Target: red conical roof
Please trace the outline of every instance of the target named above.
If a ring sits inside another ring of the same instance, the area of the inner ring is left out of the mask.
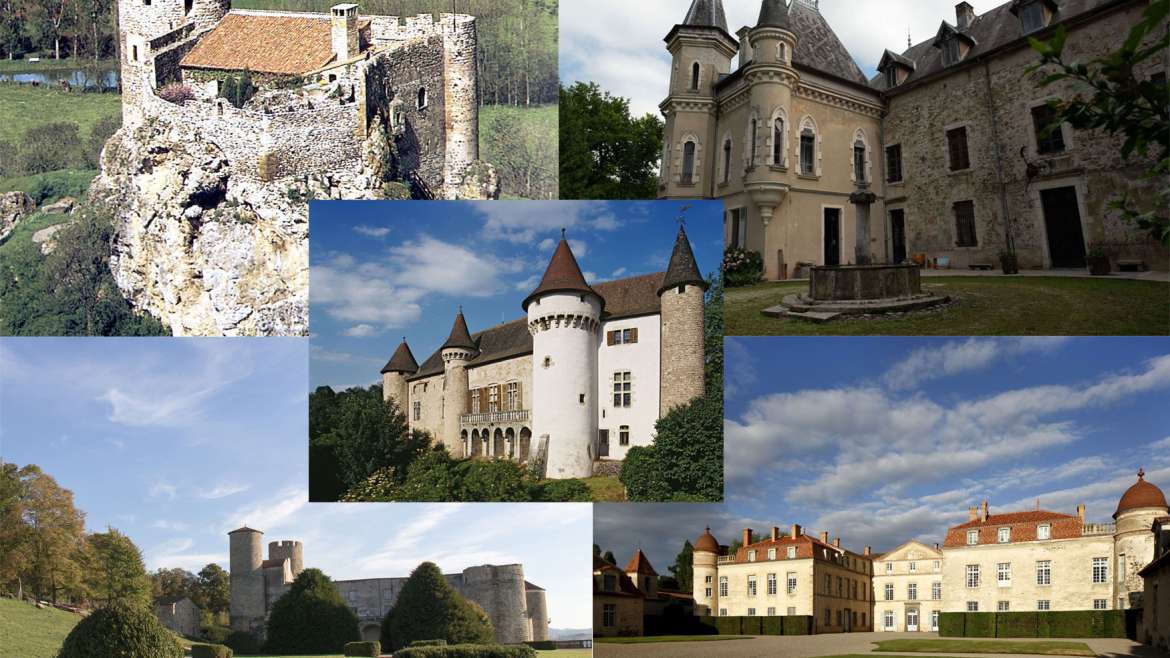
[[[648,557],[639,548],[624,569],[625,573],[637,573],[645,575],[656,576],[658,575],[650,563]]]
[[[477,347],[470,335],[466,321],[461,309],[460,309],[456,317],[450,334],[447,340],[440,349],[457,348],[462,348],[476,350]]]
[[[522,306],[526,311],[531,302],[541,295],[556,292],[575,292],[592,294],[603,300],[587,283],[567,241],[562,232],[562,237],[552,257],[539,286],[524,300]]]
[[[380,373],[397,372],[414,374],[418,369],[418,365],[407,343],[405,337],[403,339],[391,358],[383,368]]]
[[[1138,470],[1138,481],[1127,490],[1120,499],[1117,509],[1113,515],[1115,519],[1122,513],[1129,510],[1144,508],[1159,508],[1166,509],[1168,505],[1164,494],[1158,487],[1144,480],[1144,470]]]
[[[718,554],[720,549],[719,543],[711,533],[708,527],[700,538],[696,542],[693,547],[694,551],[708,552]]]

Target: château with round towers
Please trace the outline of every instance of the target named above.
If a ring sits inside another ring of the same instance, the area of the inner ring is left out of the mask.
[[[453,455],[466,458],[507,459],[535,465],[546,478],[589,478],[600,463],[623,460],[630,447],[652,443],[655,423],[663,415],[704,395],[704,301],[707,288],[684,228],[679,228],[666,271],[592,284],[586,280],[565,234],[556,246],[538,286],[518,304],[526,316],[472,334],[462,310],[457,313],[447,340],[419,365],[404,338],[382,370],[384,398],[395,401],[408,417],[411,428],[430,432]]]

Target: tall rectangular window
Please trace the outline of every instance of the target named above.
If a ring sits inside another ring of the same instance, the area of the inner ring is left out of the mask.
[[[499,411],[499,385],[494,385],[489,387],[489,411],[494,413]]]
[[[786,593],[791,594],[795,592],[797,585],[797,577],[795,572],[787,572],[786,577]]]
[[[603,626],[608,627],[612,627],[616,626],[616,604],[603,604]]]
[[[855,144],[854,149],[854,178],[857,183],[862,183],[867,182],[865,161],[866,159],[866,150],[863,144]]]
[[[1011,585],[1011,567],[1010,563],[997,563],[997,584],[1001,587],[1007,587]]]
[[[891,582],[884,585],[884,592],[885,600],[892,601],[894,596],[894,586]]]
[[[774,548],[769,548],[767,553],[768,559],[769,560],[775,560],[776,558],[776,549]]]
[[[1107,558],[1092,558],[1092,583],[1104,583],[1108,582],[1108,562]]]
[[[695,157],[696,155],[696,145],[694,141],[689,141],[684,144],[683,165],[681,180],[681,184],[688,185],[694,184]]]
[[[417,401],[412,403],[413,415],[413,420],[417,421],[421,420],[421,402]]]
[[[887,562],[885,566],[885,570],[887,574],[892,573],[893,571],[894,564],[891,562]]]
[[[628,446],[630,441],[630,429],[628,425],[623,425],[619,427],[619,444],[622,446]]]
[[[1032,108],[1032,114],[1038,153],[1043,154],[1051,154],[1064,152],[1066,148],[1063,135],[1063,126],[1059,119],[1056,109],[1046,104]]]
[[[885,611],[883,614],[883,628],[889,630],[894,628],[894,611]]]
[[[932,582],[931,589],[931,600],[941,600],[941,582]]]
[[[727,211],[729,233],[728,240],[729,246],[733,248],[742,249],[746,248],[747,217],[745,209],[741,208],[735,208]]]
[[[1044,560],[1042,561],[1037,561],[1036,565],[1037,585],[1051,585],[1051,560]]]
[[[977,565],[966,565],[966,586],[969,588],[977,588],[980,584],[980,567]]]
[[[815,171],[815,153],[816,149],[815,144],[816,139],[814,134],[810,132],[806,132],[801,134],[801,173],[805,175],[814,175]]]
[[[515,411],[520,409],[518,396],[519,388],[518,382],[510,382],[506,384],[506,407],[508,411]]]
[[[775,573],[769,573],[767,576],[767,595],[777,595],[777,578]]]
[[[632,377],[630,371],[622,371],[614,373],[613,390],[613,406],[619,408],[627,408],[632,406]]]
[[[787,548],[787,559],[794,559],[796,556],[796,546],[791,546]]]
[[[719,596],[724,597],[728,596],[728,578],[724,576],[719,578]]]
[[[908,600],[917,600],[917,583],[909,583],[907,587],[907,594]]]
[[[756,576],[752,575],[747,577],[747,588],[748,596],[752,597],[756,596],[757,591],[756,580]]]
[[[950,171],[962,171],[970,168],[967,127],[959,127],[946,132],[947,137],[950,165]]]
[[[977,247],[978,243],[975,219],[974,201],[963,201],[954,204],[953,208],[956,226],[956,246],[961,247]],[[1000,530],[1000,542],[1006,542],[1010,537],[1010,532],[1006,528]]]

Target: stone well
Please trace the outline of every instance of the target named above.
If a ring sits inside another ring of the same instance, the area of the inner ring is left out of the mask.
[[[811,272],[809,299],[816,301],[873,301],[885,299],[907,299],[922,294],[920,268],[916,265],[868,265],[813,268]]]

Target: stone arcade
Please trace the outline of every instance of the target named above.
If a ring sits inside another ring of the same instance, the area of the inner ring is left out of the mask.
[[[298,574],[304,569],[303,546],[300,541],[281,541],[268,543],[268,559],[264,559],[262,532],[245,526],[229,533],[230,553],[230,622],[232,630],[248,632],[263,638],[266,618],[276,600],[286,593]],[[490,619],[495,630],[497,643],[508,644],[547,640],[549,623],[545,590],[525,580],[523,565],[513,564],[469,567],[458,574],[444,575],[449,583],[465,597],[482,607]],[[406,581],[406,577],[334,581],[343,598],[358,617],[362,639],[378,640],[382,618],[394,605]]]

